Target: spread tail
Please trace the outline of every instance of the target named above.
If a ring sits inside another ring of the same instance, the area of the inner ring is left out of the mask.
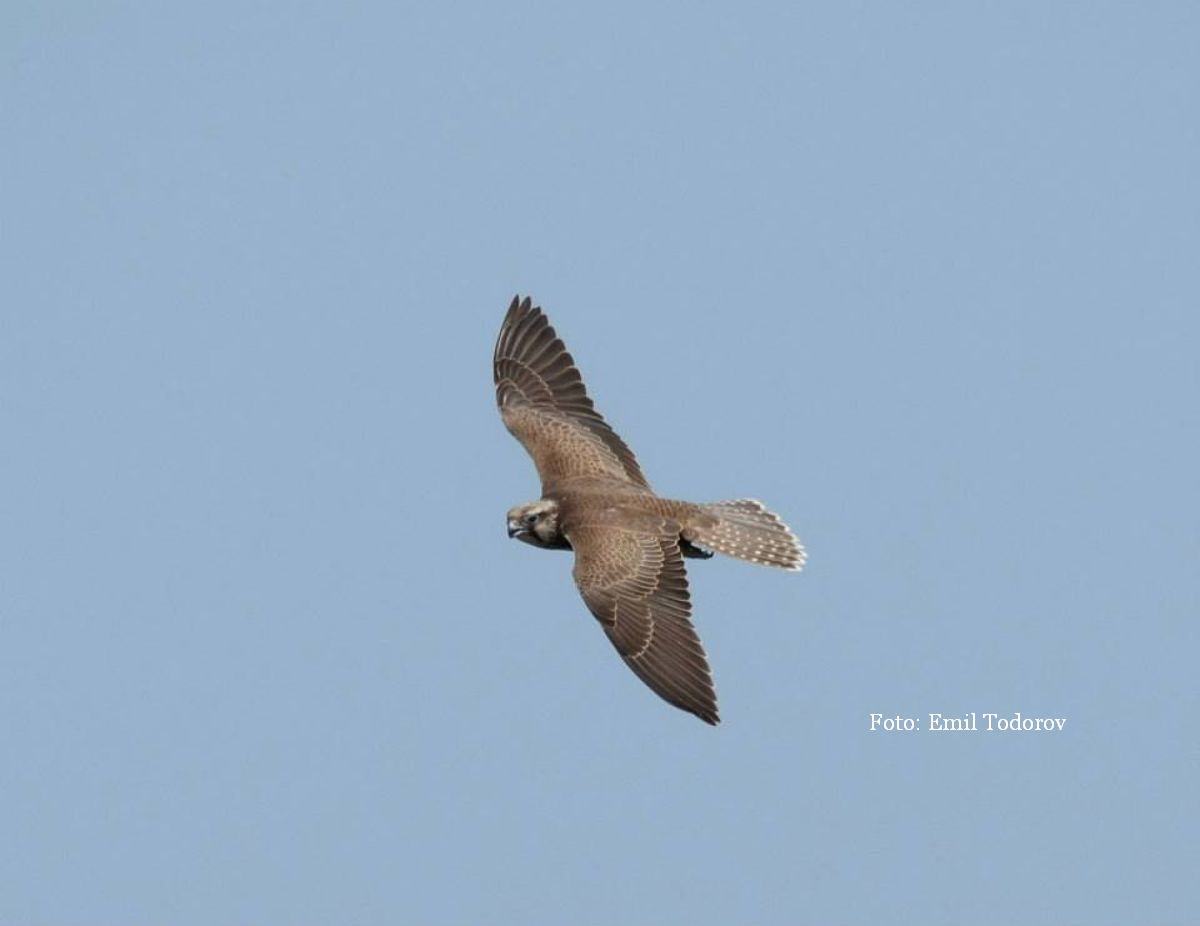
[[[701,514],[684,531],[684,538],[717,552],[754,563],[798,571],[804,566],[806,559],[805,549],[780,518],[755,499],[741,499],[697,505]]]

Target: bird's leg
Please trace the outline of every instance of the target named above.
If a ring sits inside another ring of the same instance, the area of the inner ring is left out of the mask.
[[[679,548],[682,556],[686,558],[707,559],[712,558],[714,554],[712,551],[705,550],[693,545],[691,542],[681,537],[679,541]]]

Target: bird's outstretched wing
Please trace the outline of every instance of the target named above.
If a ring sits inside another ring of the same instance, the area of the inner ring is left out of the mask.
[[[595,409],[572,358],[542,312],[527,298],[514,297],[500,331],[494,354],[494,376],[498,406],[506,427],[523,445],[535,461],[545,494],[560,480],[581,476],[604,477],[643,488],[649,487],[632,452]]]
[[[679,527],[669,520],[645,517],[628,519],[631,523],[623,525],[621,515],[610,513],[593,521],[570,527],[566,533],[575,552],[574,579],[586,603],[626,663],[642,681],[665,700],[715,726],[719,721],[716,695],[705,652],[690,619],[691,607],[687,578],[678,543]]]

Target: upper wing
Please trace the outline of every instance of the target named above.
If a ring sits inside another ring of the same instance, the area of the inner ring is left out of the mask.
[[[529,298],[514,297],[499,334],[494,355],[494,377],[498,405],[505,425],[532,455],[545,491],[558,480],[576,476],[603,476],[648,489],[647,483],[632,452],[593,407],[574,362],[539,307],[532,306]]]
[[[664,699],[714,725],[719,722],[715,689],[704,650],[690,620],[691,606],[686,574],[678,545],[678,526],[664,519],[624,527],[610,518],[601,522],[574,526],[566,532],[575,552],[574,578],[585,602],[627,664],[641,680]]]

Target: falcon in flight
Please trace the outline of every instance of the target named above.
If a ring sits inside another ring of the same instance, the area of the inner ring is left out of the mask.
[[[540,548],[575,551],[573,577],[586,604],[628,666],[650,688],[668,702],[715,726],[719,721],[716,695],[705,653],[691,621],[691,603],[683,558],[710,558],[714,551],[755,563],[797,571],[805,564],[805,549],[778,516],[753,499],[700,504],[661,498],[651,489],[632,452],[595,409],[572,358],[543,313],[526,298],[515,297],[507,312],[494,351],[494,378],[497,401],[504,424],[532,456],[542,484],[542,498],[511,509],[507,515],[508,535]]]

